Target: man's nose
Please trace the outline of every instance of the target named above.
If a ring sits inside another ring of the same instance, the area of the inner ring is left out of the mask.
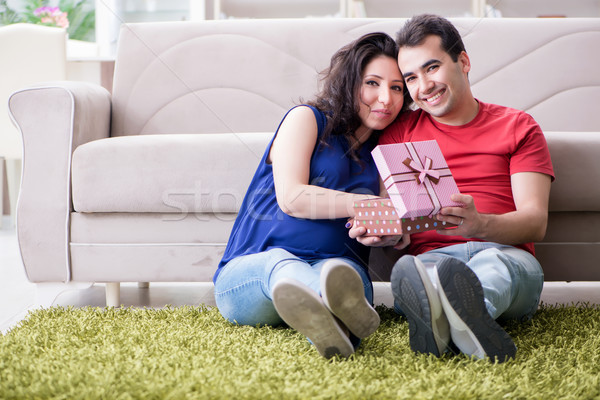
[[[420,82],[419,91],[422,93],[426,94],[428,93],[435,87],[435,83],[431,80],[427,78],[424,77]]]

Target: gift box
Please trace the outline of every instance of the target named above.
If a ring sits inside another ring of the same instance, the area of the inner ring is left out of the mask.
[[[405,233],[411,233],[448,227],[455,225],[447,223],[440,227],[441,222],[433,218],[444,207],[454,206],[461,208],[462,204],[451,201],[450,195],[460,192],[435,139],[430,141],[410,142],[376,146],[372,154],[393,206],[396,217],[396,223],[400,224],[401,231]],[[371,224],[370,219],[362,219],[366,226]],[[389,234],[386,232],[370,233],[371,235],[382,234]],[[377,213],[369,217],[378,216],[379,210],[371,210]],[[376,206],[381,208],[381,203]]]
[[[366,236],[378,236],[399,235],[403,233],[413,233],[436,229],[440,229],[444,227],[456,225],[443,221],[439,221],[431,217],[427,216],[404,218],[399,217],[391,200],[382,198],[355,202],[354,206],[355,210],[355,218],[358,224],[366,228]]]
[[[390,199],[373,199],[355,202],[354,206],[355,210],[355,218],[358,224],[363,226],[367,229],[366,234],[367,236],[402,235],[402,224]]]

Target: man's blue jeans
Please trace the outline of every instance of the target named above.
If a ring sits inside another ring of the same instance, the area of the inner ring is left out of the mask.
[[[434,267],[443,257],[454,257],[464,262],[476,275],[482,284],[485,302],[489,314],[495,319],[518,319],[522,321],[530,319],[537,309],[540,299],[544,278],[542,267],[534,256],[524,250],[511,246],[488,242],[478,242],[474,241],[429,251],[416,257],[424,263],[431,276]]]
[[[316,293],[320,294],[320,272],[326,259],[319,260],[309,263],[282,249],[272,249],[268,251],[235,258],[225,265],[219,275],[215,284],[215,296],[216,304],[223,316],[229,321],[244,325],[278,325],[283,322],[274,308],[272,300],[272,289],[276,282],[282,278],[293,278],[313,289]],[[355,262],[346,258],[340,258],[355,269],[362,278],[367,300],[372,304],[373,300],[373,290],[372,283],[367,271]]]

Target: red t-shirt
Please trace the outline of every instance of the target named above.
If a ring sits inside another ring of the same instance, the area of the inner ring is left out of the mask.
[[[436,140],[446,160],[461,193],[473,196],[478,213],[502,214],[516,210],[512,194],[510,175],[519,172],[537,172],[546,174],[554,178],[553,169],[545,138],[539,126],[531,116],[522,111],[487,103],[479,102],[479,111],[476,117],[466,125],[458,126],[450,126],[437,122],[427,113],[419,110],[405,114],[386,129],[380,139],[379,144],[385,144],[431,140]],[[411,244],[408,249],[409,253],[416,255],[434,249],[475,240],[457,236],[448,236],[440,235],[433,231],[411,234]],[[534,254],[534,243],[526,243],[518,246]]]

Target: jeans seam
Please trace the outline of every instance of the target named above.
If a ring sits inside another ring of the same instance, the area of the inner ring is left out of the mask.
[[[215,296],[221,296],[228,293],[236,290],[240,288],[249,284],[257,282],[261,284],[261,286],[263,286],[262,281],[261,279],[251,279],[253,280],[248,280],[235,286],[231,287],[226,290],[217,292],[214,293]]]

